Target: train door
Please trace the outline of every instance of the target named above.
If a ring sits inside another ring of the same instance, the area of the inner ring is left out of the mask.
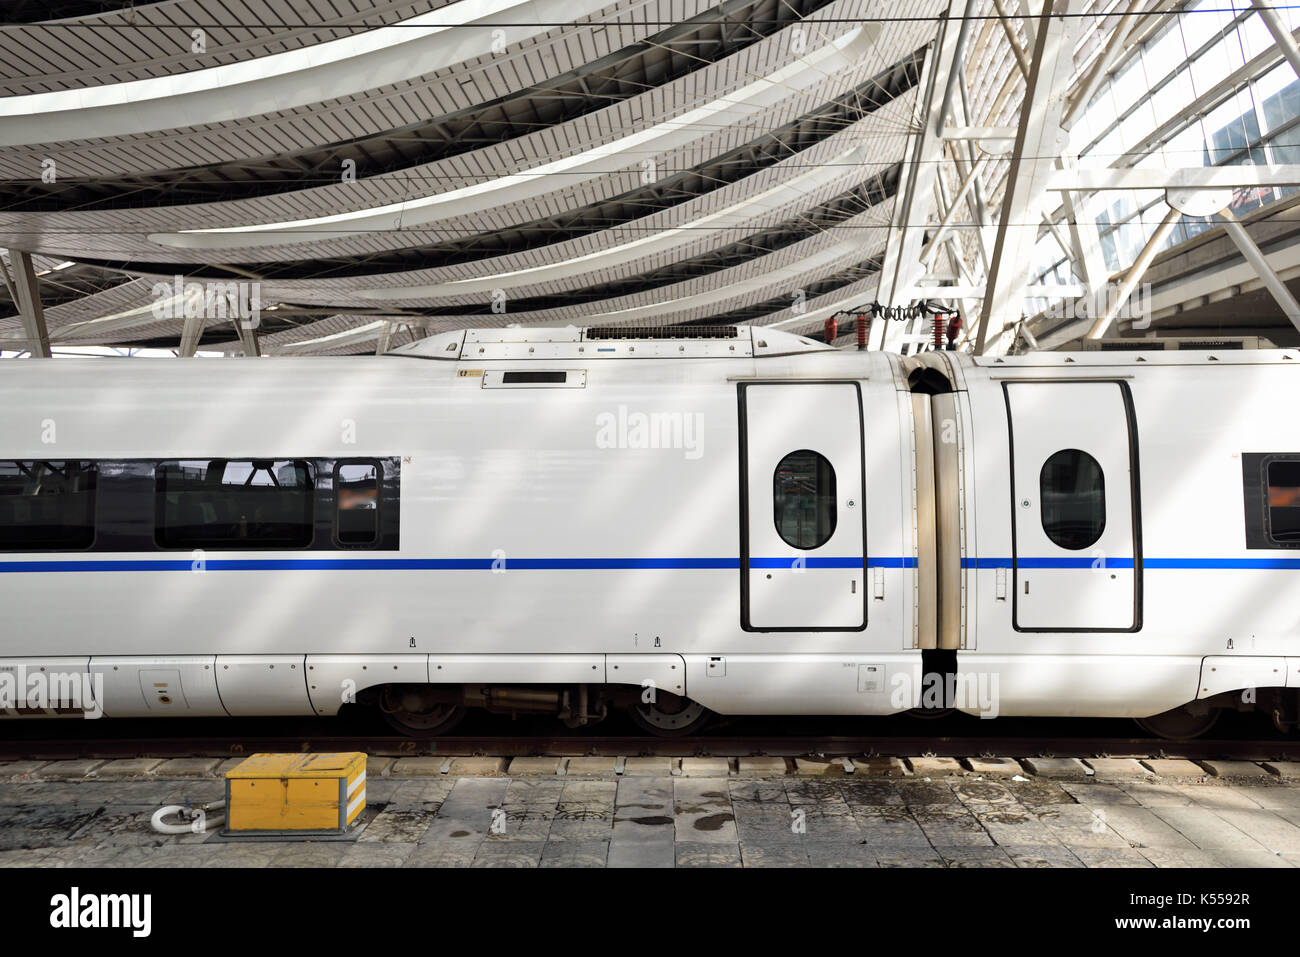
[[[739,385],[741,480],[741,626],[750,631],[862,630],[866,625],[865,529],[863,417],[859,386],[853,382],[819,383],[743,383]]]
[[[1140,628],[1141,558],[1135,424],[1127,385],[1117,382],[1021,382],[1004,384],[1011,433],[1013,534],[1012,581],[1014,627],[1021,631],[1131,631]]]

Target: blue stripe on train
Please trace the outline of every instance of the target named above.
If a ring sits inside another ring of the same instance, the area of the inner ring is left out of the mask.
[[[207,571],[245,570],[254,571],[287,570],[491,570],[496,562],[491,558],[425,559],[371,558],[228,559],[205,557],[204,566]],[[502,562],[506,570],[631,570],[654,569],[685,570],[709,569],[738,570],[741,562],[735,558],[508,558]],[[91,572],[190,571],[194,563],[189,557],[184,559],[25,561],[0,562],[0,572]],[[858,568],[864,563],[861,557],[807,557],[804,562],[807,568]],[[917,564],[914,558],[885,557],[867,559],[868,567],[911,568]],[[792,564],[789,558],[755,558],[750,562],[754,568],[788,568]]]
[[[490,570],[495,566],[492,558],[356,558],[228,559],[207,557],[204,568],[211,571],[333,570],[428,571]],[[739,570],[739,558],[507,558],[503,566],[509,570]],[[125,560],[66,560],[0,561],[0,573],[188,571],[194,566],[191,558]],[[1146,558],[1143,562],[1144,569],[1300,570],[1300,558],[1260,558]],[[1098,559],[1088,556],[1046,558],[1021,558],[1018,567],[1029,569],[1090,569]],[[808,557],[804,566],[811,569],[862,567],[862,559],[855,557]],[[867,567],[894,568],[916,568],[915,557],[873,557],[866,560]],[[1011,568],[1014,562],[1011,558],[963,558],[963,568]],[[792,564],[789,558],[753,558],[751,568],[788,568]],[[1105,567],[1131,570],[1133,559],[1109,558]]]

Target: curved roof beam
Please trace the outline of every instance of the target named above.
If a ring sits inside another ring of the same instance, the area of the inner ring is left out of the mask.
[[[600,249],[559,262],[521,268],[489,275],[428,284],[358,290],[355,294],[362,299],[392,302],[513,289],[553,281],[562,281],[591,271],[597,267],[602,271],[710,237],[734,231],[735,227],[777,209],[824,184],[845,176],[842,166],[867,162],[876,149],[874,144],[863,143],[830,158],[822,165],[718,211],[677,226],[608,248]]]
[[[651,321],[657,325],[700,318],[721,306],[728,307],[741,298],[766,291],[772,294],[791,292],[812,281],[815,272],[866,258],[883,247],[889,227],[885,217],[891,202],[887,200],[840,224],[845,239],[830,230],[723,271],[642,293],[560,309],[549,309],[494,316],[471,314],[436,317],[439,329],[463,326],[500,325],[503,321],[525,325],[586,324],[619,324]]]
[[[507,44],[513,45],[551,30],[554,22],[581,19],[606,7],[610,0],[461,0],[446,7],[388,26],[307,47],[191,72],[105,85],[0,98],[0,148],[137,134],[176,127],[178,116],[189,126],[216,124],[309,105],[377,88],[436,71],[484,54],[484,30],[455,28],[472,25],[480,28],[502,23]]]
[[[164,246],[197,249],[225,249],[270,246],[326,238],[333,239],[375,231],[409,229],[534,197],[539,177],[564,175],[567,187],[609,173],[609,161],[629,152],[664,151],[675,149],[699,137],[699,124],[730,125],[759,113],[783,99],[840,72],[856,68],[872,49],[881,28],[876,23],[852,28],[821,47],[732,93],[641,131],[600,146],[520,172],[442,193],[372,208],[293,221],[150,234],[149,239]]]

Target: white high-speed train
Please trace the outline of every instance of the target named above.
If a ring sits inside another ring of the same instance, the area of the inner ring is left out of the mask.
[[[374,358],[5,362],[0,376],[0,696],[11,715],[334,715],[345,702],[371,703],[406,731],[443,732],[468,708],[552,713],[577,726],[623,706],[648,731],[686,734],[713,714],[865,714],[952,707],[978,715],[1133,716],[1158,733],[1184,737],[1203,731],[1222,708],[1267,710],[1283,728],[1296,721],[1300,676],[1300,356],[1296,351],[1053,353],[979,360],[943,351],[911,356],[840,350],[774,330],[726,327],[675,339],[681,330],[490,329],[438,335]]]

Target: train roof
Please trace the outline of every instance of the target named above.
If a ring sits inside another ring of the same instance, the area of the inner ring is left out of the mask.
[[[828,344],[769,327],[741,326],[690,327],[567,327],[472,328],[439,334],[391,350],[385,354],[451,361],[555,359],[751,358],[809,353],[841,352]]]

